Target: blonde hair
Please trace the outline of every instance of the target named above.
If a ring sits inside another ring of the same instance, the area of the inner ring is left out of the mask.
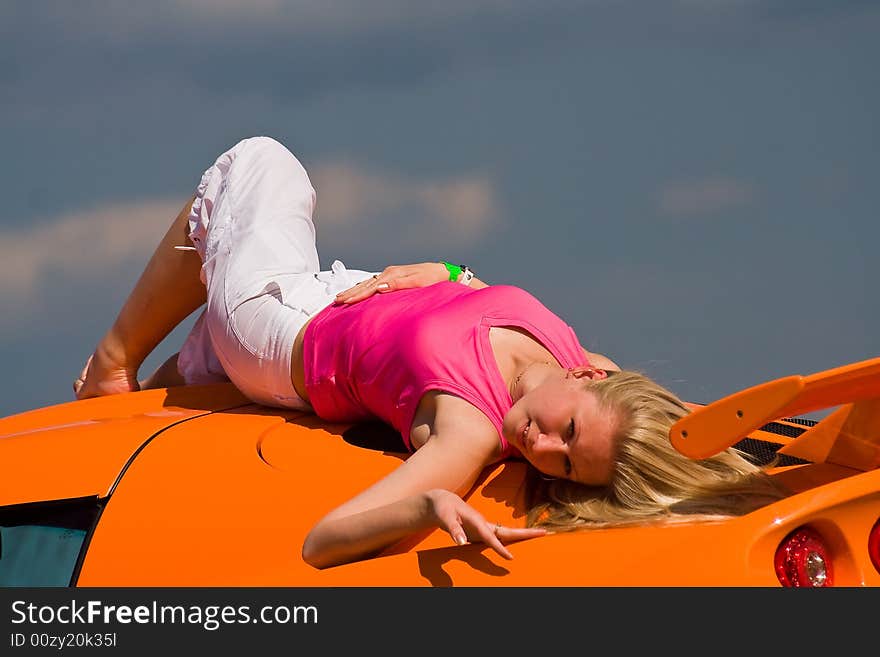
[[[603,487],[590,487],[563,479],[546,481],[537,476],[532,478],[531,495],[533,503],[526,524],[561,531],[589,526],[602,527],[638,524],[654,521],[672,522],[743,514],[784,497],[788,494],[762,468],[750,461],[738,450],[731,448],[707,459],[693,460],[679,453],[670,443],[669,431],[673,423],[689,412],[684,403],[673,393],[641,373],[634,371],[622,371],[604,379],[587,382],[587,388],[598,397],[601,406],[617,417],[614,468],[611,483]]]

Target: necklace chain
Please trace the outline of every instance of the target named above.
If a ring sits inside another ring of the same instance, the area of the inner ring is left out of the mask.
[[[524,375],[532,366],[541,364],[545,365],[549,365],[552,363],[545,361],[534,361],[525,367],[524,367],[514,380],[511,389],[513,391],[515,391],[519,385],[520,381]]]

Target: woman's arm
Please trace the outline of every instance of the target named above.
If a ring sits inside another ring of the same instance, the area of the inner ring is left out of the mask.
[[[544,530],[505,527],[500,531],[460,498],[471,488],[484,467],[491,462],[498,449],[497,432],[485,416],[467,402],[454,397],[458,401],[444,404],[445,408],[456,413],[444,413],[445,421],[434,422],[429,440],[394,471],[352,499],[330,512],[315,525],[305,540],[302,550],[303,559],[315,567],[323,568],[365,558],[410,535],[438,527],[448,532],[456,543],[483,541],[506,559],[512,557],[501,541],[512,541],[542,535]]]
[[[397,290],[420,287],[424,287],[449,280],[449,272],[442,262],[426,262],[416,264],[387,266],[376,278],[369,278],[349,289],[339,293],[336,297],[335,303],[351,304],[365,299],[376,293],[387,293]],[[488,288],[488,284],[475,277],[470,280],[469,287],[476,289]]]

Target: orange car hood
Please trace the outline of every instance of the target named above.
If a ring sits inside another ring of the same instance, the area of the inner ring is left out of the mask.
[[[16,470],[0,478],[0,505],[92,496],[107,496],[133,456],[156,435],[172,425],[215,411],[244,405],[249,403],[234,387],[222,385],[197,386],[168,390],[154,390],[125,395],[118,395],[60,404],[25,412],[0,419],[0,461],[16,463]],[[48,481],[46,473],[52,473]]]

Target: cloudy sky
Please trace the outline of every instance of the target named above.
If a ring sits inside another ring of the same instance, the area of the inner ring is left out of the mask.
[[[337,257],[354,269],[441,259],[469,264],[486,282],[520,284],[572,324],[585,346],[651,375],[690,401],[706,402],[774,377],[812,372],[880,355],[877,191],[880,186],[880,79],[880,2],[849,0],[448,0],[441,3],[383,0],[152,0],[137,3],[90,0],[4,0],[0,5],[0,190],[0,355],[5,366],[0,389],[0,415],[72,400],[71,382],[111,321],[167,226],[214,157],[243,137],[269,134],[286,144],[307,167],[318,193],[318,239],[324,267]],[[179,348],[193,316],[167,338],[145,364],[143,375]]]

